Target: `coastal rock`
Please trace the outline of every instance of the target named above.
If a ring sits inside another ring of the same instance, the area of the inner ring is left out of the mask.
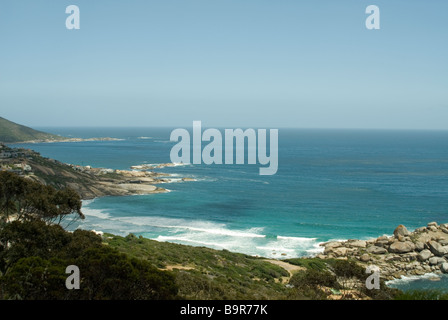
[[[365,250],[369,253],[376,254],[386,254],[388,252],[387,249],[386,249],[382,247],[376,246],[372,246],[366,249],[368,250]]]
[[[429,227],[433,227],[431,226],[437,227],[437,225],[438,227],[437,222],[430,222],[426,225]]]
[[[415,248],[415,244],[409,241],[403,242],[398,241],[393,243],[392,243],[389,248],[389,252],[394,253],[405,253],[413,251]]]
[[[399,225],[393,232],[395,237],[398,238],[399,238],[399,236],[405,237],[410,235],[410,233],[404,225]]]
[[[367,244],[366,241],[362,240],[352,240],[348,242],[348,244],[350,247],[365,248]]]
[[[338,257],[345,256],[347,253],[348,249],[344,247],[339,247],[333,250],[333,254]]]
[[[430,258],[432,254],[430,250],[426,249],[425,249],[421,251],[418,256],[419,261],[423,261],[421,262],[428,260]]]
[[[420,252],[421,251],[425,249],[425,245],[424,243],[420,241],[416,241],[415,244],[415,250]]]
[[[443,273],[448,273],[448,263],[446,262],[442,264],[440,268]]]
[[[340,242],[330,242],[323,244],[325,246],[324,253],[325,255],[333,253],[336,249],[342,246],[342,243]]]
[[[391,255],[387,256],[385,260],[387,263],[399,261],[401,260],[401,257],[398,255]]]
[[[415,228],[414,232],[419,233],[425,232],[427,229],[426,227],[420,227],[416,229]]]
[[[405,269],[409,271],[410,270],[414,270],[419,268],[420,266],[421,265],[417,262],[415,261],[405,266]]]
[[[432,265],[437,265],[442,264],[447,262],[444,258],[436,257],[432,257],[430,258],[429,259],[429,264]]]
[[[331,241],[333,242],[329,242],[321,244],[323,246],[326,248],[336,248],[342,246],[342,242],[336,241]]]
[[[402,261],[404,261],[409,262],[414,261],[418,259],[418,253],[414,252],[410,252],[408,253],[402,254]]]
[[[381,269],[381,275],[384,279],[391,280],[404,275],[421,275],[432,272],[437,273],[448,273],[448,235],[441,229],[448,227],[444,225],[437,226],[431,222],[428,227],[417,228],[413,232],[409,232],[403,225],[399,225],[395,230],[393,236],[383,236],[365,241],[353,239],[346,241],[324,243],[320,244],[325,248],[324,254],[320,256],[326,259],[331,258],[342,259],[355,258],[359,264],[364,266],[374,261]],[[431,230],[437,230],[435,233]]]
[[[447,234],[448,234],[448,229],[444,227],[441,227],[441,231]]]
[[[442,246],[442,245],[435,241],[431,241],[428,243],[430,251],[437,256],[441,257],[447,253],[446,248]]]
[[[360,256],[359,260],[363,262],[367,262],[371,260],[370,256],[366,253],[367,254],[364,254]]]
[[[377,239],[375,243],[375,245],[380,247],[384,247],[388,246],[391,242],[391,240],[386,236],[382,236],[378,238]]]

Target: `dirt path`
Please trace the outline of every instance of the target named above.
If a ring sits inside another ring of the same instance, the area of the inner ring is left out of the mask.
[[[190,267],[181,265],[169,265],[164,268],[159,270],[165,270],[172,271],[173,269],[186,270],[190,270],[194,269],[194,267]]]
[[[304,267],[299,266],[291,264],[290,263],[279,260],[271,259],[267,259],[264,261],[266,261],[281,267],[287,271],[288,271],[289,275],[289,277],[282,277],[282,282],[284,283],[289,281],[293,275],[295,273],[299,271],[306,270],[306,268]]]

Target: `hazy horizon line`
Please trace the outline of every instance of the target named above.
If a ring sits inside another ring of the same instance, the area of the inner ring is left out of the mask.
[[[273,129],[296,130],[331,130],[338,131],[336,130],[359,131],[448,131],[448,129],[434,128],[378,128],[370,127],[372,128],[354,127],[302,127],[280,126],[274,126],[270,127],[264,126],[202,126],[202,128],[231,129],[241,128],[242,129]],[[170,126],[166,125],[148,126],[122,126],[112,125],[92,126],[88,125],[82,126],[64,126],[50,125],[48,126],[34,126],[31,128],[40,129],[48,129],[55,128],[59,129],[64,128],[71,129],[69,128],[78,129],[84,128],[87,129],[95,129],[93,128],[102,129],[100,128],[109,129],[128,129],[132,128],[137,129],[141,129],[158,128],[162,129],[185,128],[189,128],[193,125],[188,126],[176,125]]]

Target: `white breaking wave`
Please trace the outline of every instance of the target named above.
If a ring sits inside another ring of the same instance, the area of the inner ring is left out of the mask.
[[[267,236],[255,232],[262,231],[262,228],[253,228],[246,230],[235,230],[227,229],[224,224],[220,224],[204,221],[193,221],[195,222],[179,219],[173,219],[161,217],[119,217],[117,220],[142,226],[146,226],[171,229],[194,231],[218,235],[236,237],[263,238]]]
[[[303,241],[314,241],[317,239],[315,238],[311,238],[299,237],[283,236],[277,236],[278,239],[292,240]]]
[[[87,207],[96,199],[91,199],[93,200],[83,200],[82,203],[82,208],[81,210],[86,217],[94,217],[102,219],[110,219],[110,214],[105,211],[107,210],[103,209],[95,209]]]
[[[430,272],[432,273],[425,273],[427,274],[416,276],[418,275],[412,276],[401,276],[401,278],[387,281],[385,283],[387,286],[392,285],[396,285],[405,284],[414,281],[424,279],[431,279],[435,278],[440,279],[440,275]]]
[[[190,220],[179,218],[171,218],[159,216],[114,216],[105,209],[94,209],[89,206],[95,200],[83,201],[83,211],[87,218],[80,223],[82,229],[93,229],[124,236],[130,233],[135,233],[154,240],[170,242],[196,246],[204,246],[220,250],[225,249],[250,255],[274,258],[291,258],[318,253],[323,250],[315,238],[275,235],[267,235],[264,227],[255,227],[244,229],[233,229],[224,223],[213,222],[204,220]]]
[[[154,240],[165,242],[171,242],[175,241],[180,242],[189,242],[201,245],[212,247],[220,247],[225,248],[225,245],[218,243],[208,242],[195,240],[186,238],[187,237],[179,237],[163,236],[159,236]]]
[[[325,248],[322,246],[320,246],[320,243],[314,243],[312,248],[306,250],[306,252],[312,255],[316,255],[324,252]]]

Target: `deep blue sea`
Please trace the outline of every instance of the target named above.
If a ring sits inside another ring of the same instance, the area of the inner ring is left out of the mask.
[[[433,221],[448,223],[448,131],[327,130],[297,129],[279,129],[278,173],[271,176],[259,176],[259,164],[231,165],[189,165],[158,169],[158,171],[196,179],[192,182],[178,182],[160,185],[172,192],[161,194],[101,198],[84,202],[83,210],[87,218],[76,227],[125,235],[132,233],[156,240],[216,248],[273,258],[285,258],[314,255],[322,250],[318,243],[330,240],[355,238],[366,239],[392,233],[397,225],[402,224],[411,230]],[[169,140],[172,128],[38,128],[45,131],[70,137],[115,137],[123,140],[16,145],[38,151],[43,156],[53,158],[66,163],[116,169],[129,169],[132,165],[170,163],[170,150],[175,143]]]

